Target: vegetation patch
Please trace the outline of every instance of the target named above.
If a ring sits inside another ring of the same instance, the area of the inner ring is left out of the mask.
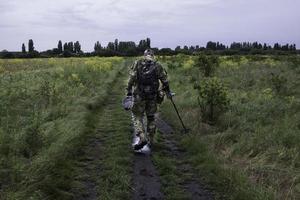
[[[113,63],[114,68],[109,70],[102,68],[93,69],[84,65],[85,59],[57,59],[12,60],[6,60],[3,64],[4,72],[0,73],[1,78],[0,103],[1,108],[0,135],[1,139],[0,148],[1,158],[0,162],[1,190],[1,199],[19,199],[30,198],[35,199],[52,198],[67,199],[72,197],[67,191],[71,188],[69,181],[72,177],[72,159],[76,154],[76,150],[85,139],[86,126],[90,118],[90,108],[101,106],[101,101],[107,94],[109,85],[116,75],[123,60],[122,58],[97,59],[101,63]]]
[[[230,102],[225,112],[221,113],[214,124],[208,124],[202,121],[203,109],[199,108],[197,97],[200,92],[194,88],[194,82],[200,82],[205,80],[204,74],[198,72],[198,66],[191,68],[183,68],[182,58],[173,56],[160,59],[166,67],[171,66],[168,70],[171,80],[171,89],[178,95],[173,99],[178,106],[184,120],[192,131],[191,137],[185,136],[179,140],[190,154],[190,162],[212,182],[229,192],[229,197],[236,199],[290,199],[296,199],[299,195],[299,152],[299,118],[300,114],[299,85],[299,63],[296,55],[293,60],[288,56],[235,56],[219,57],[220,62],[213,75],[227,87],[227,97]],[[169,102],[162,106],[164,115],[172,124],[180,129],[180,124]]]

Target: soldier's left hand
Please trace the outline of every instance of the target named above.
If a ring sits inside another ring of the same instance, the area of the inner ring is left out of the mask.
[[[167,91],[169,92],[166,92],[166,97],[169,99],[173,98],[171,97],[173,96],[171,91]]]

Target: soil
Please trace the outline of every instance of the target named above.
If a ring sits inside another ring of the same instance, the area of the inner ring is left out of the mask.
[[[215,199],[215,195],[212,188],[209,187],[202,179],[197,177],[198,176],[193,175],[193,169],[191,165],[187,163],[180,163],[182,164],[177,166],[177,170],[184,172],[186,174],[190,174],[189,178],[182,185],[186,192],[191,197],[188,199],[197,200],[211,200]],[[163,136],[164,141],[163,139],[164,146],[168,147],[167,148],[167,152],[166,152],[168,155],[176,158],[176,160],[183,160],[188,156],[184,150],[179,148],[172,136],[175,132],[172,127],[167,124],[160,116],[161,115],[157,115],[156,118],[156,124],[158,129]]]
[[[133,178],[133,183],[134,190],[133,199],[136,200],[156,200],[163,199],[163,195],[161,191],[161,184],[159,176],[157,171],[151,160],[151,155],[147,154],[140,153],[136,153],[134,157]]]
[[[161,184],[160,180],[159,175],[151,159],[151,151],[148,145],[147,145],[142,148],[142,149],[138,151],[134,151],[135,154],[133,160],[134,164],[133,165],[133,186],[134,190],[133,197],[134,200],[156,200],[163,199],[163,195],[161,191]],[[136,135],[133,130],[133,145],[137,144],[139,141],[138,137],[136,137]]]

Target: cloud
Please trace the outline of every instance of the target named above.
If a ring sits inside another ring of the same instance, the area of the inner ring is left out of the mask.
[[[19,48],[12,40],[22,43],[25,37],[39,39],[40,48],[50,48],[54,46],[53,42],[62,39],[70,40],[75,39],[81,41],[84,49],[92,50],[93,42],[99,40],[105,42],[118,38],[125,40],[137,40],[150,36],[155,46],[161,46],[168,45],[173,47],[179,44],[203,44],[208,40],[219,40],[226,43],[236,40],[252,40],[276,42],[277,39],[283,42],[297,41],[300,30],[298,20],[300,15],[297,9],[300,5],[298,0],[254,0],[250,1],[232,0],[171,0],[103,0],[99,1],[91,0],[11,0],[0,2],[0,29],[1,33],[0,48]],[[11,38],[12,33],[15,38]]]
[[[15,6],[5,18],[12,23],[27,24],[37,24],[47,26],[49,22],[51,26],[55,25],[59,26],[77,26],[80,24],[83,26],[89,26],[97,28],[97,24],[101,25],[107,28],[125,24],[141,25],[166,24],[175,23],[180,20],[180,16],[192,6],[202,6],[211,4],[217,2],[217,0],[202,0],[198,1],[192,0],[181,1],[177,0],[170,1],[164,0],[154,0],[150,1],[136,0],[116,0],[112,1],[108,0],[97,1],[69,0],[60,1],[56,0],[49,1],[41,0],[30,0],[25,2],[21,0],[11,0],[14,2]]]

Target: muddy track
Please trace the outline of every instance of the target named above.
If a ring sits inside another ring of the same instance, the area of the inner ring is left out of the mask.
[[[74,179],[78,185],[79,189],[77,188],[73,191],[74,195],[74,199],[79,200],[98,200],[100,195],[98,191],[97,181],[100,177],[103,169],[101,163],[103,158],[102,153],[103,144],[105,137],[103,136],[101,128],[103,119],[101,118],[105,117],[105,114],[103,115],[111,106],[110,105],[111,103],[115,103],[114,95],[112,90],[110,90],[107,96],[104,100],[102,105],[94,107],[93,105],[87,105],[91,111],[92,122],[88,122],[89,130],[93,133],[87,133],[90,135],[87,140],[86,144],[79,150],[79,158],[76,164],[77,172],[78,176]],[[116,88],[117,80],[121,76],[120,72],[116,77],[111,86],[112,88]]]
[[[180,149],[172,135],[176,132],[158,115],[156,115],[156,123],[157,127],[162,135],[163,140],[163,144],[166,148],[165,147],[165,152],[169,157],[173,157],[178,161],[178,165],[176,166],[177,170],[181,172],[187,176],[181,186],[189,196],[189,199],[196,200],[211,200],[215,199],[215,195],[212,188],[211,188],[199,177],[195,176],[192,166],[184,161],[188,156],[184,150]]]
[[[153,163],[151,158],[151,154],[150,150],[147,146],[142,149],[144,153],[137,153],[137,151],[134,155],[133,162],[133,189],[134,187],[133,198],[135,200],[158,200],[163,199],[163,194],[161,191],[161,187],[162,187],[159,176],[158,172]],[[134,133],[133,135],[133,143],[136,143],[137,138],[136,137]]]
[[[107,179],[102,177],[107,167],[102,163],[106,163],[104,159],[110,156],[106,146],[112,145],[114,139],[121,140],[117,134],[118,126],[123,127],[121,123],[128,122],[128,118],[125,114],[120,117],[115,111],[119,112],[120,108],[120,100],[123,90],[120,90],[121,86],[120,83],[124,78],[125,75],[123,66],[115,79],[109,87],[107,95],[104,100],[102,99],[100,104],[96,106],[92,105],[88,105],[88,107],[91,111],[91,115],[90,120],[87,125],[89,131],[87,140],[78,152],[79,157],[76,163],[75,169],[78,175],[75,179],[73,194],[74,198],[72,199],[81,200],[88,200],[107,199],[109,198],[104,198],[100,186]],[[130,139],[127,146],[130,144]]]
[[[134,169],[133,176],[134,190],[133,199],[136,200],[156,200],[163,199],[163,195],[161,191],[161,185],[159,176],[157,171],[151,160],[151,156],[149,155],[136,154],[134,157],[134,166],[133,171]]]
[[[125,86],[120,84],[125,80],[125,73],[121,73],[110,87],[109,96],[100,109],[91,110],[94,118],[97,118],[93,124],[91,124],[93,133],[91,134],[86,143],[80,150],[80,157],[77,163],[77,170],[79,175],[76,179],[77,186],[74,192],[74,199],[85,200],[108,199],[134,199],[138,200],[142,199],[156,200],[163,199],[163,195],[161,191],[161,185],[158,173],[152,162],[150,154],[142,154],[134,153],[132,149],[131,142],[132,130],[129,112],[124,112],[119,104],[123,98]],[[131,169],[121,175],[129,174],[129,182],[123,181],[123,177],[115,177],[113,173],[119,172],[111,168],[120,167],[115,165],[121,159],[127,159],[124,164]],[[117,146],[119,142],[123,148]],[[122,181],[121,186],[117,186]]]
[[[146,154],[134,153],[131,146],[132,142],[132,127],[130,127],[130,114],[123,111],[120,104],[123,97],[125,73],[119,73],[115,80],[110,86],[109,94],[103,104],[95,108],[91,108],[92,115],[91,116],[89,137],[86,141],[85,145],[80,148],[79,158],[76,163],[77,177],[75,177],[75,184],[73,193],[76,200],[116,199],[153,200],[165,199],[162,189],[162,185],[158,171],[153,163],[151,154]],[[192,167],[188,164],[180,162],[176,169],[190,175],[180,187],[184,188],[190,199],[203,199],[207,200],[214,199],[214,194],[206,186],[201,179],[194,177]],[[165,147],[166,155],[180,161],[186,156],[184,151],[179,148],[172,136],[173,129],[158,117],[156,124],[163,136],[163,144]],[[155,151],[151,153],[155,154]]]

